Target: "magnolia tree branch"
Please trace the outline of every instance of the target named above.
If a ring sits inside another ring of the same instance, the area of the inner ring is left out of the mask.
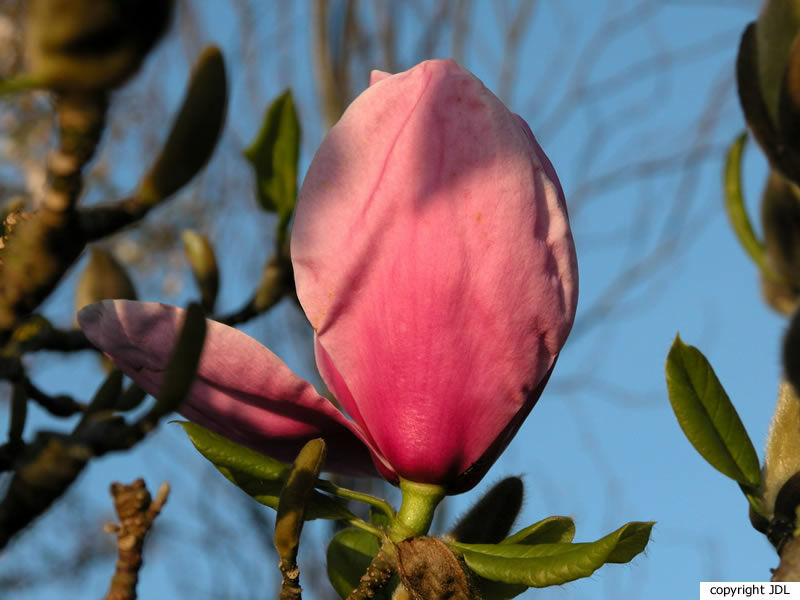
[[[170,490],[169,486],[166,482],[160,486],[155,499],[152,499],[141,477],[128,486],[116,482],[111,485],[110,492],[114,500],[115,509],[120,521],[119,525],[108,525],[106,531],[117,533],[118,560],[105,600],[134,600],[136,596],[136,586],[138,582],[138,574],[142,564],[142,553],[145,537],[166,501]]]
[[[330,53],[328,31],[328,23],[329,17],[327,0],[315,0],[313,7],[313,23],[315,34],[313,38],[313,50],[316,79],[321,104],[320,110],[324,118],[326,127],[333,125],[342,113],[345,106],[345,100],[342,94],[342,85],[336,81],[334,60]]]
[[[77,231],[75,207],[83,187],[83,168],[94,154],[105,124],[108,99],[104,92],[89,94],[69,94],[57,96],[56,105],[60,135],[58,148],[52,151],[48,159],[47,174],[50,183],[41,207],[36,212],[13,216],[5,221],[6,234],[1,243],[0,268],[0,338],[6,337],[20,319],[38,306],[53,290],[67,269],[83,250],[84,241]]]
[[[796,537],[792,537],[784,546],[781,553],[779,566],[773,570],[773,575],[771,581],[778,582],[783,582],[800,581],[800,540]]]
[[[365,600],[373,598],[377,592],[385,586],[395,571],[397,559],[397,555],[395,545],[390,540],[385,539],[378,553],[372,561],[364,575],[362,576],[358,586],[348,596],[347,600]]]

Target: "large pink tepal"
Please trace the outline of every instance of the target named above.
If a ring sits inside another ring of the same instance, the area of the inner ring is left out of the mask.
[[[298,297],[316,333],[316,360],[322,376],[347,416],[290,371],[274,354],[241,332],[211,323],[196,383],[181,413],[229,438],[280,458],[291,458],[309,438],[323,436],[329,444],[329,470],[366,474],[374,471],[367,457],[385,478],[443,485],[452,494],[474,487],[504,449],[539,397],[571,328],[577,303],[577,264],[562,190],[553,168],[524,121],[509,111],[478,79],[451,60],[433,60],[396,75],[373,71],[369,88],[355,100],[325,138],[311,164],[300,193],[293,226],[291,247]],[[179,308],[115,301],[88,307],[78,316],[87,336],[148,392],[155,392],[180,324]]]

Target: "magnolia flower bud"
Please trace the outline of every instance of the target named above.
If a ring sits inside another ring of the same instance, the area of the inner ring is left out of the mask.
[[[61,91],[96,91],[115,88],[123,83],[137,71],[146,56],[168,27],[173,9],[173,0],[29,0],[27,4],[26,25],[26,53],[33,77],[44,86]]]
[[[474,600],[480,596],[471,584],[466,567],[441,540],[429,537],[418,537],[399,542],[396,547],[398,571],[403,589],[399,587],[392,600],[405,597],[416,599],[437,600]]]
[[[800,25],[800,0],[767,0],[764,4],[758,21],[747,26],[741,38],[736,65],[738,95],[749,127],[770,161],[771,165],[793,181],[800,182],[800,146],[797,141],[800,128],[800,39],[797,35]]]
[[[120,264],[108,250],[98,246],[93,246],[90,251],[89,259],[77,283],[75,295],[75,311],[77,312],[85,306],[107,299],[113,299],[117,298],[135,300],[137,296],[134,286],[124,267]]]
[[[791,46],[800,28],[800,0],[765,0],[756,27],[757,60],[760,77],[762,95],[768,112],[774,124],[778,122],[778,105]]]
[[[791,384],[782,379],[779,387],[777,404],[774,412],[767,439],[765,462],[763,469],[762,500],[764,509],[771,515],[774,510],[776,498],[782,487],[795,473],[800,472],[800,401]]]
[[[498,543],[507,536],[521,508],[523,499],[523,483],[519,477],[507,477],[496,484],[456,523],[447,536],[456,541],[466,543]]]
[[[764,296],[768,303],[777,310],[787,315],[793,311],[800,293],[800,189],[773,168],[769,175],[762,199],[761,209],[766,257],[769,272],[762,274]]]
[[[206,236],[192,230],[183,230],[182,235],[184,251],[201,294],[201,304],[207,312],[212,313],[219,287],[219,274],[214,249]]]
[[[215,149],[224,122],[227,103],[227,89],[225,65],[220,49],[209,45],[195,63],[183,102],[162,149],[148,172],[140,182],[136,196],[143,204],[150,206],[155,205],[187,184],[204,166]]]

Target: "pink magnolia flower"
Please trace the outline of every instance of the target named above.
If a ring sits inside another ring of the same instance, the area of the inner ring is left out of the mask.
[[[315,354],[320,373],[341,407],[341,411],[293,373],[273,353],[243,333],[211,321],[195,384],[180,413],[233,440],[279,458],[291,459],[306,440],[322,435],[329,445],[328,470],[361,474],[381,474],[390,481],[406,480],[444,485],[451,494],[467,490],[476,484],[507,445],[539,397],[571,328],[577,301],[577,265],[563,193],[554,170],[523,119],[513,114],[475,77],[450,60],[434,60],[397,75],[373,72],[369,88],[353,102],[320,146],[302,186],[293,225],[291,250],[298,296],[315,332]],[[181,309],[157,304],[108,301],[83,309],[78,318],[88,337],[148,392],[156,392],[181,321]]]

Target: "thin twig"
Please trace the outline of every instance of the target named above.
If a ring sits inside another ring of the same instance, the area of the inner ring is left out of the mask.
[[[29,378],[25,377],[24,384],[29,397],[52,415],[60,417],[69,417],[85,410],[85,405],[77,401],[70,396],[62,394],[52,396],[39,389]]]
[[[162,483],[153,501],[141,477],[128,486],[116,482],[111,485],[110,492],[114,500],[115,509],[120,520],[120,524],[107,526],[106,531],[117,533],[118,560],[105,600],[135,600],[139,571],[142,565],[142,553],[145,537],[166,501],[170,490],[168,483]]]

